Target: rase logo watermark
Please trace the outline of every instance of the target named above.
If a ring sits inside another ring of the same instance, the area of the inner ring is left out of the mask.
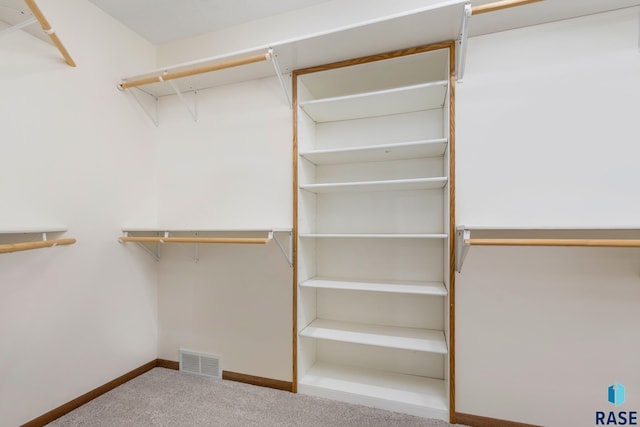
[[[638,425],[638,415],[637,411],[616,411],[610,410],[608,411],[596,411],[595,415],[596,419],[596,425]],[[616,383],[608,387],[608,402],[617,407],[623,404],[626,398],[625,393],[625,387],[617,381]]]

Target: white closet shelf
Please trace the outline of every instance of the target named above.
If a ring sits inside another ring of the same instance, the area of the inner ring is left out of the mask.
[[[449,82],[444,80],[422,84],[344,96],[312,100],[300,103],[300,106],[316,123],[346,120],[412,112],[440,108],[444,105]]]
[[[596,225],[588,227],[568,226],[551,227],[491,226],[463,226],[456,228],[456,270],[459,274],[462,270],[462,266],[471,246],[513,246],[578,247],[623,248],[640,248],[640,226],[600,226]],[[473,230],[482,233],[483,237],[472,237]]]
[[[298,237],[305,238],[378,238],[401,239],[448,239],[448,234],[433,233],[429,234],[423,233],[301,233]]]
[[[465,0],[448,0],[445,1],[377,19],[362,21],[352,25],[335,28],[300,38],[280,40],[265,40],[263,44],[238,51],[221,54],[193,61],[172,65],[143,73],[127,76],[124,80],[133,80],[164,72],[168,69],[175,70],[197,67],[217,62],[231,60],[261,53],[272,47],[276,54],[283,74],[293,70],[351,59],[357,57],[376,54],[414,46],[456,39],[459,35]],[[261,62],[250,66],[231,69],[175,80],[181,90],[196,90],[273,76],[273,68],[269,63]],[[166,84],[157,84],[145,86],[144,90],[155,97],[174,94],[174,90]],[[429,28],[428,32],[418,31],[423,28]],[[332,49],[340,44],[341,49]]]
[[[71,245],[76,243],[76,239],[72,238],[58,239],[47,239],[47,233],[60,233],[68,231],[65,226],[44,226],[22,227],[24,226],[22,226],[0,228],[0,235],[4,235],[8,236],[20,234],[37,234],[41,235],[41,240],[36,241],[7,243],[0,243],[0,254],[4,254],[35,249],[58,246]]]
[[[157,261],[160,261],[160,245],[167,243],[192,243],[196,245],[195,250],[194,261],[198,263],[199,257],[198,244],[267,244],[273,240],[291,267],[292,266],[293,254],[293,234],[291,228],[228,228],[194,227],[190,226],[176,227],[141,226],[143,227],[122,227],[123,235],[119,239],[120,243],[132,242],[137,244]],[[288,244],[283,245],[278,237],[278,233],[286,233],[288,237]],[[147,244],[155,244],[155,250],[148,249]],[[129,233],[136,233],[131,237]],[[174,235],[179,232],[179,236]],[[262,235],[254,236],[258,233]]]
[[[352,192],[357,191],[399,191],[420,190],[439,189],[444,188],[447,182],[447,177],[433,177],[429,178],[416,178],[391,180],[369,181],[346,182],[332,183],[306,184],[300,185],[300,189],[316,193]]]
[[[335,365],[318,361],[299,381],[298,392],[323,397],[337,399],[353,403],[379,407],[384,409],[407,413],[419,416],[448,420],[448,399],[444,380],[371,370],[357,367]]]
[[[221,233],[248,232],[289,232],[293,230],[290,228],[266,228],[262,227],[248,228],[219,228],[207,226],[132,226],[122,227],[122,232],[186,232],[184,233],[192,232]]]
[[[0,227],[0,234],[29,234],[44,233],[48,233],[67,232],[67,226],[55,225],[50,226],[23,226],[7,227],[9,226]]]
[[[323,319],[316,319],[300,332],[301,336],[312,338],[391,348],[442,354],[447,354],[447,346],[443,331],[401,327],[365,324]]]
[[[417,158],[438,157],[443,156],[447,145],[447,138],[438,138],[440,139],[425,140],[354,147],[316,150],[300,153],[300,156],[317,165],[351,163],[357,163],[413,159]]]
[[[581,247],[640,248],[640,228],[636,226],[624,226],[620,227],[604,226],[579,227],[563,226],[553,227],[549,226],[535,227],[501,226],[458,226],[456,232],[455,258],[456,271],[460,273],[470,246],[524,246],[547,247]],[[482,238],[472,237],[472,230],[490,234]]]
[[[364,281],[349,279],[325,278],[317,277],[305,281],[300,284],[301,287],[321,289],[348,290],[377,292],[407,294],[437,296],[447,296],[447,291],[443,282],[400,281],[392,281],[388,280],[382,281]]]

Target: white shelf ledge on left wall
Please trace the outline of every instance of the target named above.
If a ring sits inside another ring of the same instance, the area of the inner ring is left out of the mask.
[[[223,228],[180,226],[161,227],[155,226],[143,226],[139,227],[122,227],[123,235],[118,238],[120,243],[132,242],[137,244],[157,261],[160,261],[160,245],[173,243],[194,244],[194,262],[199,262],[199,244],[267,244],[273,241],[291,267],[292,265],[292,228]],[[283,243],[284,236],[286,236],[287,242]],[[153,250],[147,245],[154,245]]]
[[[0,254],[11,253],[21,251],[59,246],[70,245],[76,243],[76,239],[72,238],[63,238],[49,239],[47,234],[59,234],[67,231],[67,227],[60,225],[48,225],[46,226],[0,226]],[[38,240],[30,236],[38,236]]]

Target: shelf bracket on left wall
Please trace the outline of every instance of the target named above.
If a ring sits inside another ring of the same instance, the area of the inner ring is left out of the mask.
[[[141,242],[134,242],[148,254],[155,259],[156,263],[160,261],[160,243],[158,242],[155,243],[155,251],[152,250],[143,243]],[[123,233],[124,237],[129,237],[129,233],[126,231]]]
[[[145,92],[138,88],[134,88],[134,91],[129,91],[133,98],[138,104],[147,116],[154,124],[157,128],[159,125],[159,112],[158,110],[159,98],[149,94]],[[150,108],[147,104],[146,106],[135,92],[138,91],[153,99],[153,106]],[[150,110],[153,109],[153,112]]]
[[[24,21],[9,27],[1,31],[0,32],[0,37],[7,35],[21,29],[37,22],[37,18],[33,17]]]
[[[172,80],[166,81],[171,87],[182,103],[190,114],[195,123],[198,121],[197,102],[197,91],[193,91],[194,100],[193,103],[193,110],[187,100],[183,94]]]

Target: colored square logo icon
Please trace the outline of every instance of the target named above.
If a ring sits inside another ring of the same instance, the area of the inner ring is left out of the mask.
[[[608,401],[616,406],[623,404],[625,400],[625,388],[621,383],[616,382],[616,383],[608,387]]]

